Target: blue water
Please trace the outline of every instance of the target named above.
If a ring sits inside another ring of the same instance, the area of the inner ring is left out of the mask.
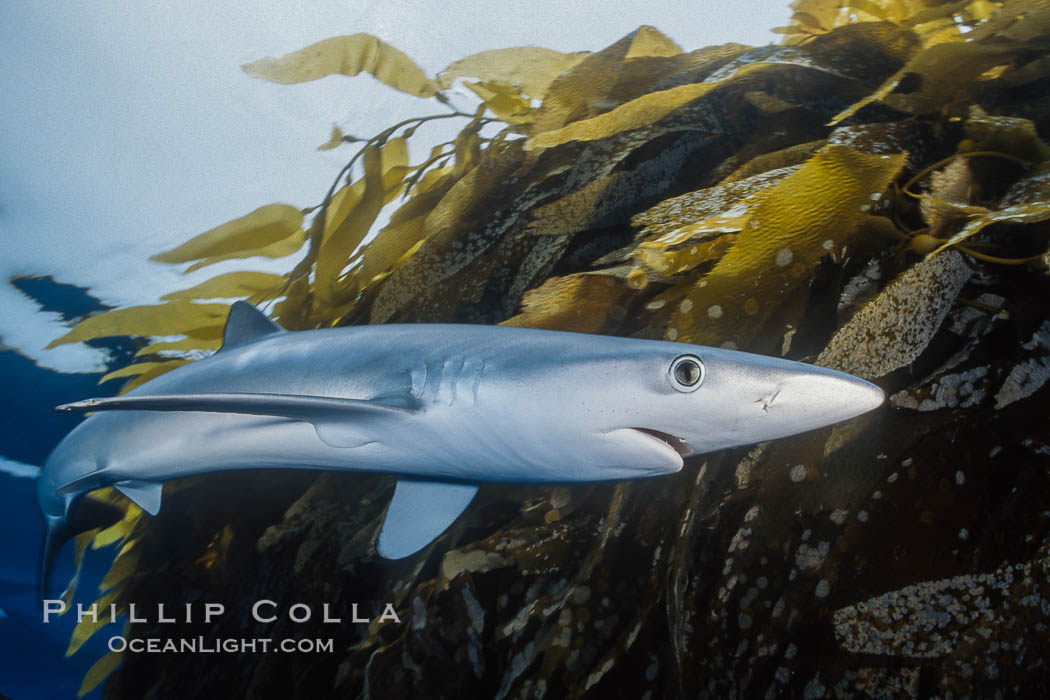
[[[110,635],[120,632],[121,623],[102,629],[71,658],[64,657],[76,618],[70,613],[43,625],[38,589],[39,554],[45,528],[36,501],[35,478],[0,472],[0,662],[0,693],[14,700],[41,698],[75,698],[84,675],[94,662],[107,652],[106,643]],[[53,406],[90,396],[111,395],[119,386],[98,384],[101,374],[68,374],[41,368],[30,359],[11,351],[0,352],[0,381],[4,387],[0,410],[0,457],[28,464],[40,465],[57,442],[83,418],[53,412]],[[106,308],[80,288],[55,283],[51,278],[23,278],[13,283],[24,293],[36,300],[44,310],[56,311],[69,320]],[[97,598],[97,586],[109,565],[113,553],[111,549],[87,553],[76,600],[87,604]],[[60,590],[73,574],[71,542],[59,552],[52,578],[53,587]],[[97,343],[109,352],[113,366],[126,364],[135,347],[128,338]],[[99,689],[84,697],[101,698]]]

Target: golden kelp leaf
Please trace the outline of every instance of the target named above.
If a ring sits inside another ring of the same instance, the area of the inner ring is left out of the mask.
[[[451,176],[454,170],[454,165],[449,165],[428,170],[409,191],[410,194],[417,195],[427,191],[440,185],[444,185],[444,180],[446,176]],[[450,177],[449,179],[455,179]]]
[[[945,18],[920,24],[914,26],[913,30],[920,40],[922,46],[926,47],[938,44],[956,42],[964,37],[959,30],[960,26],[950,16]]]
[[[150,344],[135,353],[135,357],[139,357],[164,352],[178,352],[194,350],[215,350],[221,347],[222,342],[221,338],[214,338],[208,339],[193,337],[188,337],[173,341],[164,341]]]
[[[672,40],[654,27],[647,25],[643,25],[637,29],[624,59],[644,57],[670,57],[683,53],[682,49]]]
[[[172,360],[160,362],[147,362],[132,364],[111,372],[105,375],[99,380],[99,385],[114,379],[125,377],[136,377],[140,375],[152,372],[157,369],[162,368],[174,369],[176,361],[183,365],[185,361]]]
[[[122,386],[120,393],[124,394],[151,380],[156,377],[175,369],[190,362],[190,360],[174,359],[161,363],[157,363],[157,366],[153,367],[147,371],[143,372]]]
[[[388,139],[381,149],[381,168],[384,180],[385,189],[389,191],[402,179],[405,173],[398,170],[407,167],[409,155],[406,138],[402,137]]]
[[[116,602],[117,592],[113,591],[104,595],[95,602],[97,613],[94,617],[86,616],[77,624],[73,631],[69,645],[65,653],[66,658],[73,655],[94,633],[111,622],[110,617],[110,604]]]
[[[304,330],[316,326],[309,318],[310,285],[307,277],[300,277],[291,284],[284,298],[275,305],[273,315],[282,327],[291,330]]]
[[[981,23],[972,33],[972,40],[979,41],[992,37],[1022,42],[1040,38],[1050,34],[1050,5],[1044,0],[1007,0],[997,6],[993,6],[987,14],[987,20]]]
[[[487,81],[483,82],[467,82],[467,86],[484,101],[489,110],[499,119],[509,124],[520,124],[530,122],[531,102],[518,91],[518,89],[509,84],[495,81]]]
[[[329,140],[317,148],[321,151],[330,150],[336,148],[344,143],[343,138],[343,133],[339,127],[335,125],[333,125]]]
[[[591,116],[606,109],[608,91],[618,83],[624,62],[634,40],[640,30],[636,30],[597,53],[587,56],[552,82],[540,108],[532,128],[533,134],[560,128],[569,122]]]
[[[1000,200],[999,205],[1002,208],[1024,203],[1050,202],[1050,161],[1046,161],[1033,168],[1028,175],[1014,182]]]
[[[679,248],[669,249],[666,244],[645,242],[639,245],[631,256],[642,271],[648,269],[666,275],[678,274],[722,257],[736,241],[738,233],[746,220],[745,216],[729,225],[720,223],[714,224],[710,221],[690,225],[680,230],[682,237],[689,242]]]
[[[733,171],[723,179],[722,184],[730,182],[744,180],[768,172],[785,169],[799,165],[807,160],[828,142],[826,138],[797,144],[756,156]]]
[[[526,293],[522,303],[522,313],[504,321],[500,325],[595,333],[611,332],[626,318],[633,291],[622,278],[600,274],[583,273],[549,279],[541,286]]]
[[[229,546],[233,539],[233,531],[230,525],[226,524],[220,532],[216,533],[204,552],[196,561],[196,563],[202,565],[205,569],[213,567],[216,563],[224,563],[228,554]]]
[[[800,10],[800,3],[796,2],[790,5],[795,11],[791,17],[789,25],[773,28],[771,32],[785,35],[783,43],[789,45],[797,44],[810,40],[813,36],[823,34],[837,26],[836,17],[840,10],[840,3],[836,0],[818,0],[821,7],[812,7],[815,3],[808,3],[810,11]],[[823,11],[830,8],[830,15]]]
[[[97,549],[108,546],[126,538],[130,533],[139,518],[126,516],[112,525],[100,531],[93,539],[91,545],[91,549]]]
[[[364,252],[358,272],[358,276],[362,287],[378,275],[389,270],[414,246],[422,240],[426,220],[430,213],[451,188],[455,181],[452,177],[448,177],[438,186],[420,193],[408,201],[392,215],[389,224],[380,231]]]
[[[385,192],[382,169],[382,158],[380,148],[372,143],[365,146],[362,158],[365,174],[363,180],[364,185],[360,201],[322,244],[318,254],[315,269],[315,300],[321,307],[329,305],[335,279],[346,265],[349,255],[364,239],[383,206]]]
[[[207,266],[230,259],[255,257],[282,258],[293,254],[301,249],[306,240],[306,233],[300,229],[287,238],[271,244],[260,249],[252,250],[237,251],[200,260],[187,268],[183,273],[188,274]]]
[[[476,164],[480,156],[480,138],[479,134],[480,124],[479,120],[474,120],[459,132],[454,141],[454,158],[452,174],[454,178],[459,179]]]
[[[100,592],[104,592],[113,588],[121,583],[135,573],[141,556],[141,549],[136,546],[138,541],[137,540],[126,543],[113,562],[110,568],[99,585]]]
[[[547,204],[537,207],[530,212],[530,220],[524,229],[526,233],[533,235],[560,236],[569,234],[587,227],[597,208],[611,188],[615,193],[617,182],[622,176],[619,171],[595,179],[567,195]]]
[[[793,10],[792,25],[811,33],[820,33],[853,23],[877,20],[887,20],[907,25],[915,16],[924,12],[929,4],[920,0],[796,0],[790,4]],[[954,7],[949,11],[936,7],[942,13],[956,11],[967,4],[968,0],[959,7]],[[924,21],[928,21],[939,14],[930,14]]]
[[[645,94],[612,110],[588,119],[573,122],[561,128],[535,134],[526,141],[525,150],[554,147],[570,141],[587,141],[605,138],[614,134],[652,124],[676,109],[713,91],[729,81],[741,78],[749,74],[770,69],[770,64],[752,63],[741,67],[731,76],[723,80],[683,85]]]
[[[88,671],[85,676],[77,695],[78,699],[82,697],[93,690],[111,673],[119,667],[122,661],[123,652],[117,652],[111,651],[96,662]]]
[[[900,8],[908,3],[897,0],[892,3],[879,2],[881,0],[846,0],[845,4],[857,14],[858,20],[862,21],[887,20],[900,19],[900,16],[894,17],[895,13],[892,10]]]
[[[499,82],[519,87],[524,94],[532,98],[543,99],[554,79],[583,60],[590,53],[582,52],[567,54],[539,47],[516,47],[481,52],[454,62],[438,74],[437,81],[442,89],[448,89],[458,78],[476,78],[486,82]]]
[[[366,71],[390,87],[420,97],[433,97],[437,91],[437,85],[405,54],[367,32],[329,38],[278,58],[269,57],[243,65],[242,69],[250,75],[280,84],[291,84],[310,81],[335,74],[354,76]]]
[[[840,27],[843,22],[882,20],[891,21],[904,26],[915,26],[939,21],[954,24],[953,16],[966,8],[978,4],[968,0],[947,1],[930,7],[922,0],[847,0],[842,4],[853,13],[840,13],[837,23]],[[856,21],[849,15],[856,14]]]
[[[1020,204],[974,216],[965,226],[932,252],[930,255],[934,255],[975,235],[988,226],[997,223],[1030,224],[1050,220],[1050,202],[1037,202]]]
[[[654,56],[631,57],[614,68],[613,75],[618,79],[606,88],[604,94],[592,102],[593,114],[581,114],[578,118],[586,118],[600,112],[605,112],[654,90],[654,86],[669,87],[687,82],[696,83],[713,73],[720,67],[747,52],[751,48],[738,44],[725,44],[666,57]],[[687,75],[696,76],[689,80],[683,79]]]
[[[364,191],[364,180],[362,179],[342,187],[334,193],[328,207],[324,210],[325,223],[321,239],[322,243],[331,236],[346,219],[349,214],[353,212],[359,202]]]
[[[774,168],[743,179],[727,178],[716,186],[691,192],[665,200],[632,218],[632,225],[642,227],[647,239],[645,243],[651,247],[674,245],[695,239],[702,229],[720,233],[740,230],[743,224],[736,220],[747,215],[748,202],[758,196],[762,191],[796,171],[800,166]],[[702,226],[691,231],[683,231],[696,223]]]
[[[261,207],[242,217],[233,220],[199,235],[177,248],[152,256],[151,260],[167,263],[180,263],[223,256],[244,257],[263,254],[261,250],[272,244],[289,238],[300,230],[304,217],[300,210],[285,204],[272,204]]]
[[[161,297],[161,301],[220,298],[243,298],[259,294],[276,293],[282,288],[286,280],[285,276],[268,273],[248,271],[236,271],[217,276],[188,289],[175,291]]]
[[[85,553],[94,537],[101,529],[97,527],[80,533],[73,538],[74,546],[74,573],[67,586],[60,597],[66,605],[66,610],[69,611],[72,600],[75,595],[83,563]],[[92,493],[87,496],[91,497]]]
[[[1050,75],[1050,56],[1043,56],[1043,57],[1030,61],[1015,69],[1007,71],[1003,80],[1006,85],[1013,87],[1030,84],[1036,81],[1044,79]]]
[[[934,259],[925,259],[900,275],[856,313],[834,336],[817,359],[817,364],[853,374],[871,381],[913,362],[927,346],[950,311],[959,292],[973,273],[958,252],[951,251]]]
[[[834,117],[829,124],[835,125],[857,113],[863,107],[874,102],[881,102],[896,109],[914,114],[923,114],[938,111],[950,100],[961,87],[971,85],[974,80],[985,71],[1001,62],[1005,57],[1017,51],[1017,47],[995,44],[978,44],[968,40],[968,42],[943,43],[925,48],[889,79],[873,94],[862,99]],[[918,90],[905,93],[893,93],[905,77],[913,74],[919,76],[920,84]]]
[[[914,5],[908,9],[907,16],[894,18],[900,24],[913,27],[917,29],[923,25],[935,22],[948,21],[954,24],[956,15],[967,15],[976,20],[984,20],[996,6],[986,0],[955,0],[928,7],[920,5]]]
[[[230,308],[225,303],[197,304],[190,301],[178,300],[159,305],[145,305],[112,310],[88,318],[78,324],[66,334],[49,344],[48,349],[63,344],[110,336],[167,336],[181,334],[196,335],[203,329],[219,327],[220,333]]]
[[[364,193],[366,180],[363,178],[336,191],[325,211],[325,225],[322,237],[322,245],[345,222],[347,218],[357,207]],[[395,188],[407,173],[404,169],[408,162],[407,140],[403,137],[390,138],[379,149],[383,182],[388,198],[395,193]]]
[[[464,239],[463,233],[471,230],[481,216],[488,216],[489,208],[480,205],[489,198],[496,200],[504,196],[507,180],[520,165],[522,160],[516,143],[512,143],[501,157],[481,159],[478,165],[457,180],[426,218],[423,233],[424,245],[393,272],[378,291],[370,309],[371,323],[380,323],[412,303],[413,295],[439,281],[444,280],[458,271],[477,256],[470,251],[447,255],[450,246],[459,249]]]
[[[994,151],[1007,154],[1028,162],[1044,161],[1050,159],[1050,147],[1040,137],[1034,123],[1029,119],[996,115],[989,115],[977,105],[971,105],[965,127],[966,135],[973,143],[973,150],[982,151]]]
[[[762,191],[750,208],[747,222],[733,247],[670,313],[670,326],[664,335],[668,339],[718,345],[728,341],[739,343],[772,315],[786,296],[808,284],[813,266],[858,227],[882,192],[903,166],[907,155],[870,155],[845,146],[829,145],[779,183]]]
[[[839,25],[838,19],[842,9],[840,0],[796,0],[790,4],[793,11],[791,19],[791,26],[797,27],[803,32],[808,34],[823,33]]]

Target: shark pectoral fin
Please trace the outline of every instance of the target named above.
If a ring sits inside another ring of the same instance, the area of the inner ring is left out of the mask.
[[[114,486],[122,493],[151,515],[155,515],[160,511],[162,496],[163,484],[158,482],[135,480],[126,480],[115,483]]]
[[[470,484],[409,479],[401,479],[397,483],[393,498],[389,506],[377,543],[377,552],[385,558],[398,559],[411,555],[426,546],[448,528],[471,502],[479,487],[475,484]]]

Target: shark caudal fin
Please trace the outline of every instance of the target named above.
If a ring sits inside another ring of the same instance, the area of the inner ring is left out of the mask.
[[[420,550],[440,535],[454,522],[470,503],[479,488],[476,484],[409,479],[400,479],[397,483],[393,498],[388,508],[376,547],[379,554],[385,558],[398,559],[408,556]]]
[[[75,501],[69,517],[45,515],[45,535],[42,549],[39,576],[39,593],[42,600],[46,598],[50,587],[50,576],[56,555],[63,545],[79,533],[98,527],[107,527],[117,522],[124,517],[123,511],[117,506],[88,498],[82,498]]]
[[[46,599],[49,589],[50,574],[54,559],[57,552],[65,542],[69,540],[71,536],[65,518],[58,516],[45,516],[46,521],[45,528],[45,536],[42,550],[39,577],[39,596],[41,600]]]

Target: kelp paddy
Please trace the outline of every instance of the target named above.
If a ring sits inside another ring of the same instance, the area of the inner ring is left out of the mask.
[[[1050,367],[1050,3],[1043,1],[799,0],[782,45],[753,48],[732,43],[688,52],[648,26],[593,54],[516,47],[467,56],[431,79],[400,51],[367,34],[332,38],[289,55],[247,64],[247,73],[281,84],[365,72],[440,109],[364,139],[334,131],[325,148],[357,149],[318,206],[267,205],[154,258],[193,269],[231,258],[302,256],[286,275],[244,271],[225,274],[146,306],[114,310],[85,319],[57,343],[125,335],[144,339],[136,363],[108,375],[132,388],[219,346],[229,298],[263,304],[289,330],[385,322],[475,322],[671,339],[809,360],[876,381],[892,397],[880,411],[834,428],[691,460],[680,474],[655,480],[556,489],[489,486],[448,533],[421,554],[396,563],[377,559],[373,547],[393,478],[342,474],[243,473],[182,480],[166,487],[166,511],[151,519],[111,490],[92,495],[124,508],[122,521],[76,538],[77,560],[88,547],[115,547],[114,563],[101,585],[100,607],[225,604],[261,599],[326,604],[345,619],[362,601],[393,602],[403,625],[258,622],[244,614],[180,625],[126,624],[125,637],[333,637],[334,653],[191,656],[110,653],[87,674],[84,693],[106,680],[105,697],[141,696],[552,697],[804,696],[809,697],[1046,695],[1050,690],[1050,437],[1046,429]],[[406,148],[421,123],[459,119],[460,134],[413,165]],[[459,82],[482,100],[476,113],[457,112],[443,93]],[[103,625],[87,619],[74,631],[70,654]],[[390,223],[373,231],[387,206]]]

